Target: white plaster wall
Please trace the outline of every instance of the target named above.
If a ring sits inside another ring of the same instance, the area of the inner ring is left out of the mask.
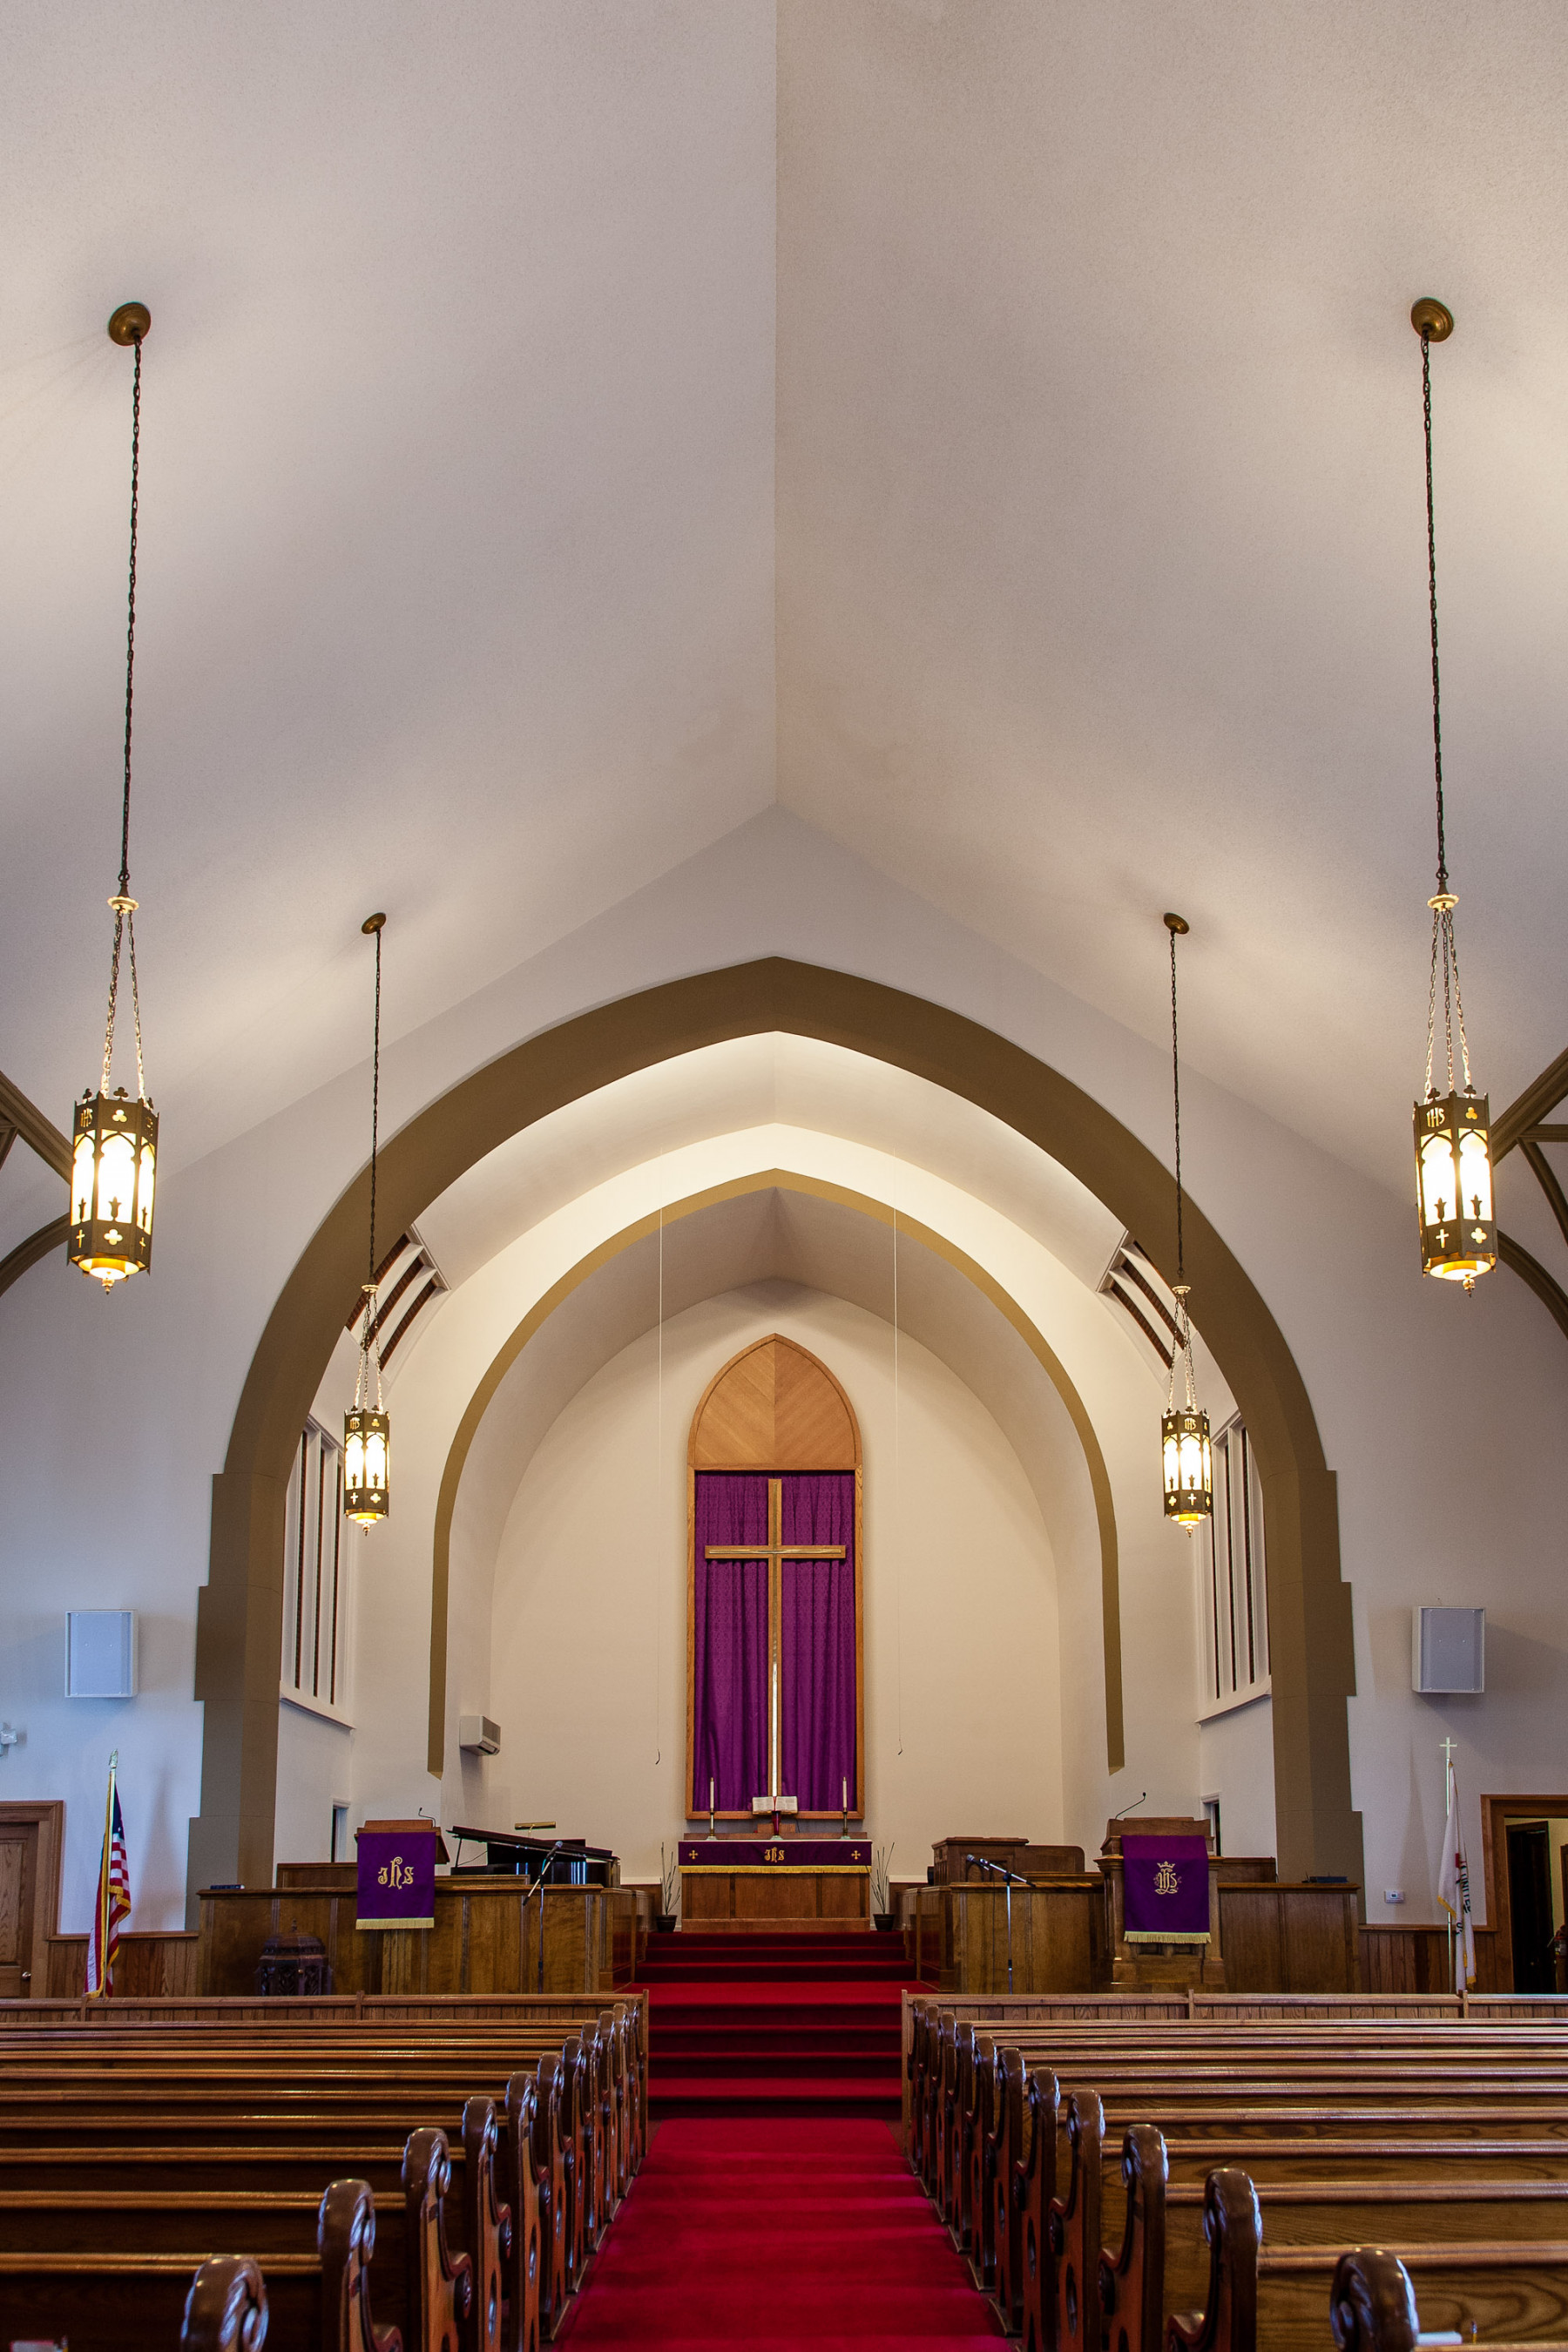
[[[1373,1181],[1202,1076],[1206,1040],[1194,1019],[1184,1074],[1184,1159],[1193,1194],[1257,1283],[1295,1352],[1338,1481],[1344,1574],[1354,1586],[1358,1693],[1350,1708],[1354,1796],[1364,1815],[1369,1885],[1406,1885],[1405,1918],[1431,1916],[1442,1822],[1439,1740],[1453,1727],[1472,1857],[1479,1857],[1479,1793],[1541,1787],[1563,1769],[1568,1625],[1563,1553],[1568,1517],[1568,1349],[1540,1306],[1503,1271],[1467,1301],[1418,1280],[1405,1193]],[[184,1915],[184,1818],[198,1806],[202,1710],[190,1699],[196,1593],[206,1574],[212,1474],[221,1466],[241,1386],[272,1302],[321,1218],[363,1161],[365,1071],[353,1069],[200,1160],[167,1163],[153,1273],[105,1303],[57,1264],[37,1267],[0,1298],[0,1605],[22,1633],[0,1645],[0,1712],[26,1736],[0,1763],[4,1795],[68,1799],[65,1925],[79,1925],[98,1853],[107,1746],[120,1740],[140,1926],[176,1925]],[[758,818],[389,1047],[384,1058],[384,1133],[500,1050],[580,1010],[681,973],[777,952],[855,971],[950,1006],[1014,1040],[1086,1089],[1169,1164],[1169,1068],[1163,1045],[1124,1028],[777,810]],[[153,1645],[158,1682],[91,1742],[79,1707],[57,1699],[48,1644],[68,1600],[135,1605],[165,1630]],[[1479,1703],[1421,1701],[1409,1691],[1407,1608],[1436,1600],[1486,1604],[1500,1638],[1490,1691]],[[1129,1794],[1170,1761],[1140,1698],[1168,1667],[1156,1603],[1142,1666],[1129,1656]],[[393,1680],[404,1715],[423,1712],[423,1681]],[[1526,1173],[1508,1162],[1499,1186],[1502,1218]],[[1087,1817],[1106,1791],[1086,1785],[1068,1818]],[[398,1803],[430,1800],[423,1763]],[[1194,1751],[1177,1775],[1191,1798],[1198,1780]],[[1063,1675],[1079,1664],[1063,1616]],[[1422,1006],[1412,1000],[1412,1071]],[[1218,936],[1191,952],[1224,957]],[[1387,1110],[1402,1136],[1408,1106]]]
[[[1274,1821],[1275,1780],[1270,1697],[1265,1696],[1201,1724],[1198,1735],[1199,1800],[1219,1797],[1222,1848],[1227,1855],[1270,1855],[1275,1853]]]
[[[353,1729],[289,1703],[280,1702],[275,1859],[291,1862],[324,1862],[331,1859],[331,1807],[337,1802],[350,1805],[350,1832],[362,1817],[353,1811]]]
[[[902,1341],[896,1427],[890,1329],[858,1307],[787,1285],[768,1282],[692,1307],[664,1330],[664,1458],[656,1476],[649,1463],[658,1415],[658,1339],[651,1334],[616,1356],[561,1414],[529,1465],[506,1523],[496,1570],[489,1667],[491,1710],[503,1723],[503,1753],[487,1767],[492,1819],[553,1818],[563,1831],[616,1845],[629,1877],[657,1877],[661,1841],[670,1844],[685,1821],[687,1429],[705,1386],[734,1352],[776,1328],[816,1353],[844,1383],[861,1423],[866,1470],[864,1621],[868,1824],[905,1875],[922,1875],[936,1837],[1016,1825],[1041,1841],[1060,1837],[1063,1721],[1056,1620],[1056,1570],[1028,1479],[994,1421],[947,1369],[912,1340]]]

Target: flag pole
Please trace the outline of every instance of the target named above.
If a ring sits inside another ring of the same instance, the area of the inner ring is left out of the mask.
[[[1458,1931],[1460,1923],[1452,1909],[1445,1906],[1448,1912],[1447,1927],[1450,1986],[1457,1994],[1462,1991],[1460,1980]],[[1445,1757],[1446,1822],[1452,1817],[1455,1802],[1455,1788],[1453,1758],[1456,1743],[1450,1736],[1440,1744]]]

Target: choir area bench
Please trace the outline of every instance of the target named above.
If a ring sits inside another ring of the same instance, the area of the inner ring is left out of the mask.
[[[1336,2255],[1366,2233],[1407,2249],[1439,2312],[1460,2295],[1504,2322],[1529,2309],[1532,2328],[1558,2328],[1568,2245],[1568,2039],[1550,2028],[1336,2021],[1332,2028],[1182,2027],[997,2020],[993,2001],[983,2032],[939,2003],[916,2001],[910,2042],[909,2156],[1006,2320],[1045,2344],[1054,2299],[1068,2290],[1079,2304],[1084,2248],[1098,2233],[1097,2200],[1133,2193],[1118,2176],[1133,2126],[1161,2124],[1159,2292],[1163,2309],[1203,2299],[1208,2284],[1206,2175],[1245,2162],[1268,2231],[1261,2265],[1271,2299],[1268,2341],[1321,2342]],[[1113,2342],[1137,2351],[1123,2309],[1135,2290],[1122,2278]],[[1152,2267],[1140,2252],[1131,2270],[1146,2294]],[[1082,2241],[1070,2263],[1064,2249],[1074,2228]]]
[[[213,2246],[237,2246],[266,2272],[272,2345],[360,2343],[367,2293],[384,2317],[398,2316],[408,2352],[434,2352],[480,2282],[459,2340],[489,2352],[523,2352],[557,2328],[601,2234],[639,2167],[646,2140],[646,2042],[640,2000],[601,2011],[580,2004],[575,2032],[563,2035],[561,2001],[535,2021],[511,2004],[504,2028],[415,2026],[390,2036],[306,2025],[273,2011],[263,2025],[24,2027],[0,2040],[0,2305],[5,2336],[65,2335],[79,2352],[126,2342],[125,2313],[137,2312],[137,2341],[175,2343],[193,2273]],[[243,2263],[224,2274],[242,2305],[253,2285]],[[206,2278],[192,2326],[220,2294]],[[322,2303],[342,2323],[323,2335]]]

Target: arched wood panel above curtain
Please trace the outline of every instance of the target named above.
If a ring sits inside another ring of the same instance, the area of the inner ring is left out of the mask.
[[[706,1391],[693,1417],[688,1457],[692,1470],[820,1471],[858,1469],[862,1465],[858,1423],[847,1395],[827,1368],[809,1351],[776,1333],[749,1347],[721,1369]]]

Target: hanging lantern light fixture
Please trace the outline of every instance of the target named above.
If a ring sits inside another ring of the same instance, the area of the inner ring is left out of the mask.
[[[102,1283],[106,1294],[113,1285],[151,1265],[159,1121],[145,1087],[133,918],[138,903],[129,891],[129,859],[142,366],[142,342],[152,322],[146,306],[132,301],[115,310],[107,330],[114,343],[134,349],[121,851],[118,891],[107,901],[116,919],[100,1088],[88,1088],[73,1107],[68,1257],[82,1272]],[[110,1092],[122,945],[128,951],[137,1083],[134,1100],[122,1086]]]
[[[1190,1530],[1212,1517],[1213,1489],[1211,1434],[1208,1414],[1197,1404],[1191,1325],[1187,1304],[1190,1288],[1184,1272],[1176,966],[1176,938],[1190,931],[1185,919],[1169,911],[1163,917],[1170,937],[1173,1111],[1175,1155],[1177,1279],[1172,1286],[1175,1302],[1175,1321],[1166,1410],[1161,1419],[1164,1516]],[[1178,1405],[1176,1395],[1178,1364],[1182,1368],[1185,1400]]]
[[[1446,307],[1430,297],[1414,304],[1410,320],[1421,341],[1425,438],[1434,760],[1436,827],[1436,890],[1428,902],[1433,918],[1425,1092],[1413,1109],[1422,1272],[1473,1288],[1476,1277],[1494,1268],[1498,1254],[1489,1134],[1489,1102],[1472,1082],[1460,992],[1454,917],[1458,902],[1447,868],[1436,575],[1430,372],[1430,344],[1448,339],[1455,322]],[[1440,980],[1445,1029],[1445,1059],[1439,1086],[1436,1052],[1436,1027]],[[1458,1083],[1455,1062],[1455,1029],[1460,1055]]]
[[[386,1517],[389,1511],[389,1418],[384,1407],[378,1331],[375,1224],[379,1094],[379,1036],[381,990],[381,935],[386,917],[378,911],[364,921],[361,930],[375,939],[375,967],[368,1278],[363,1286],[364,1311],[354,1402],[344,1416],[343,1483],[345,1517],[367,1528]]]

